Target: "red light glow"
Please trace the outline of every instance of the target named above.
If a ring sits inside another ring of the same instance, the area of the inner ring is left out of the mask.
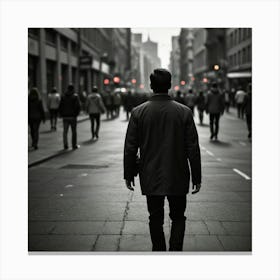
[[[183,79],[180,83],[182,86],[186,84],[186,83]]]
[[[144,89],[144,85],[142,84],[141,83],[139,87],[142,89]]]
[[[179,86],[177,84],[174,88],[175,91],[178,91],[179,90]]]
[[[133,79],[131,80],[132,84],[136,84],[137,80],[136,82],[136,79]]]
[[[110,82],[110,80],[108,79],[104,79],[104,85],[108,85]]]
[[[114,83],[118,84],[119,82],[120,84],[120,78],[116,76],[116,77],[113,78]]]

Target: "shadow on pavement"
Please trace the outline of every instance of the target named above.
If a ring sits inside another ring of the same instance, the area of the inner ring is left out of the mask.
[[[98,141],[98,139],[94,138],[96,139],[92,139],[86,140],[80,143],[83,145],[90,145]]]
[[[219,140],[210,140],[210,142],[209,143],[217,146],[226,147],[230,147],[232,144],[228,142],[224,142]]]

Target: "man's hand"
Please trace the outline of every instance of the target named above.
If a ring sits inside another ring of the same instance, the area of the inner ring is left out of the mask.
[[[192,194],[195,194],[199,192],[201,187],[201,184],[194,184],[192,188],[193,192],[192,190]]]
[[[126,186],[129,190],[134,191],[134,187],[133,189],[132,185],[135,186],[134,178],[130,180],[125,180],[126,184]]]

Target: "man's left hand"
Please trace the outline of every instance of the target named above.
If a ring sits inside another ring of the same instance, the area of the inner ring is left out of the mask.
[[[134,187],[133,189],[132,185],[135,186],[134,178],[130,180],[125,180],[126,184],[126,186],[129,190],[134,191]]]
[[[192,188],[193,192],[192,190],[192,194],[195,194],[199,192],[201,187],[201,184],[194,184]]]

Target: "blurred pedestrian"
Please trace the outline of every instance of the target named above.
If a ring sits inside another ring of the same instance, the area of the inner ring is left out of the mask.
[[[201,91],[200,90],[199,95],[197,98],[197,102],[196,102],[198,113],[199,111],[199,115],[200,125],[203,125],[203,121],[205,106],[205,97],[203,91]]]
[[[64,149],[68,149],[68,134],[69,126],[71,127],[72,135],[72,149],[76,149],[80,147],[77,144],[77,118],[79,114],[81,109],[81,105],[79,97],[74,91],[74,87],[73,85],[69,85],[65,94],[62,96],[59,108],[59,111],[60,115],[63,119],[63,135]]]
[[[32,147],[36,150],[38,149],[39,133],[39,129],[41,121],[45,122],[45,115],[43,106],[42,102],[40,98],[38,89],[34,87],[30,91],[28,98],[28,123],[30,128],[30,132],[32,141]]]
[[[227,113],[229,113],[230,103],[230,95],[228,91],[226,90],[224,90],[224,95],[225,105],[225,109]]]
[[[175,95],[174,100],[182,104],[184,104],[184,98],[183,98],[180,90],[179,89],[176,93],[176,97]]]
[[[252,93],[251,82],[247,87],[247,93],[245,97],[244,98],[244,105],[243,103],[244,110],[246,117],[247,126],[248,130],[248,138],[251,139],[252,135],[251,136],[252,130]]]
[[[220,116],[223,114],[224,110],[224,98],[223,94],[221,94],[218,88],[217,83],[214,82],[210,91],[207,96],[206,101],[206,111],[207,115],[209,112],[210,124],[210,130],[211,136],[210,134],[210,139],[213,140],[213,139],[218,140],[219,124]]]
[[[198,137],[191,110],[185,106],[176,102],[167,94],[171,86],[171,75],[166,69],[155,69],[153,73],[150,75],[151,87],[154,93],[151,97],[149,101],[133,109],[131,115],[126,134],[124,153],[124,178],[126,181],[126,185],[129,190],[134,190],[134,178],[139,171],[142,194],[146,196],[149,215],[149,226],[153,251],[166,251],[166,246],[165,237],[163,229],[164,219],[164,203],[166,195],[169,203],[170,213],[169,215],[172,221],[171,232],[169,243],[169,251],[182,251],[184,238],[185,226],[186,195],[189,191],[189,184],[190,174],[189,165],[190,163],[193,186],[193,193],[199,192],[201,185],[201,163]],[[137,161],[138,148],[139,149],[141,158]]]
[[[134,102],[134,97],[131,92],[130,89],[127,93],[127,94],[124,98],[124,109],[126,112],[126,119],[129,120],[130,116],[130,114],[134,106],[135,100]]]
[[[242,86],[239,86],[235,96],[235,99],[237,107],[237,114],[238,118],[239,118],[243,119],[244,117],[244,105],[243,107],[244,99],[246,94],[244,90],[243,91]]]
[[[113,107],[115,114],[115,116],[118,117],[119,115],[121,103],[121,96],[119,92],[115,92],[113,96],[113,105],[114,109]]]
[[[56,130],[57,123],[58,111],[60,103],[61,98],[60,95],[55,87],[53,87],[53,88],[49,94],[48,95],[48,100],[47,102],[50,115],[50,118],[51,130]]]
[[[88,95],[86,102],[86,110],[90,116],[91,126],[92,139],[97,138],[99,138],[100,120],[100,115],[104,113],[105,113],[106,110],[102,100],[101,96],[98,92],[98,88],[97,87],[93,87],[92,91],[93,92]]]
[[[112,120],[113,116],[113,98],[110,91],[107,90],[103,95],[103,98],[106,109],[106,113],[107,119],[111,118]]]
[[[194,109],[196,102],[196,96],[194,94],[192,89],[189,89],[189,90],[184,99],[184,101],[185,105],[189,107],[191,109],[193,116],[194,114]]]

